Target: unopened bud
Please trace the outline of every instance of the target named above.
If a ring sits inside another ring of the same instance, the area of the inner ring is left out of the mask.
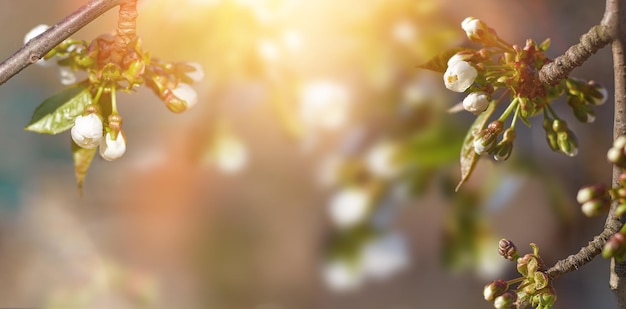
[[[610,200],[608,200],[603,198],[599,198],[597,199],[593,199],[582,204],[581,209],[584,214],[588,217],[591,217],[599,215],[604,213],[609,210],[610,204]]]
[[[557,133],[557,139],[560,151],[567,155],[571,157],[576,156],[578,152],[578,143],[576,137],[572,131],[570,130],[558,132],[556,129]]]
[[[487,301],[494,301],[495,298],[501,295],[507,290],[508,290],[508,283],[505,281],[500,279],[491,282],[484,287],[484,292],[483,290],[484,298]]]
[[[620,167],[625,168],[626,168],[626,157],[624,154],[624,148],[619,148],[613,147],[609,149],[607,153],[607,157],[608,161]]]
[[[494,307],[497,309],[504,309],[513,308],[515,303],[517,300],[517,295],[518,294],[513,291],[508,291],[497,297],[494,301]]]
[[[519,256],[517,252],[517,249],[515,245],[512,241],[505,239],[501,239],[499,242],[498,252],[500,256],[501,256],[508,260],[512,261],[516,260]]]
[[[614,234],[613,234],[606,243],[604,247],[602,252],[602,256],[605,258],[610,258],[619,255],[620,251],[624,251],[623,247],[625,239],[624,234],[623,234],[619,232]]]
[[[578,191],[577,198],[578,203],[582,204],[587,202],[593,199],[606,196],[608,192],[606,186],[603,184],[597,184],[589,186],[582,188]]]

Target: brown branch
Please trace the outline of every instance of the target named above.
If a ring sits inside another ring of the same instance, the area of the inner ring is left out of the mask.
[[[555,265],[548,269],[546,273],[552,280],[564,274],[578,269],[591,261],[602,252],[603,247],[607,240],[621,228],[621,222],[613,217],[609,216],[612,220],[606,222],[605,227],[601,234],[598,235],[577,253],[569,256],[566,258],[555,263]]]
[[[609,30],[604,25],[596,25],[589,30],[586,34],[582,35],[578,44],[572,46],[562,55],[558,57],[551,62],[543,66],[539,72],[539,80],[545,84],[554,85],[569,75],[573,69],[583,64],[591,55],[596,53],[600,49],[612,42],[613,38]]]
[[[55,25],[51,27],[43,33],[29,41],[12,55],[0,64],[0,86],[29,65],[36,62],[56,46],[73,34],[110,9],[120,4],[121,0],[92,0],[87,3]]]

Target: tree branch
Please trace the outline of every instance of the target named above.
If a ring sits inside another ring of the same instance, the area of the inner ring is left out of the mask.
[[[612,42],[613,38],[609,30],[604,25],[596,25],[589,30],[586,34],[582,35],[578,44],[572,46],[562,55],[558,57],[551,62],[543,66],[539,72],[539,80],[545,84],[554,85],[569,75],[573,69],[583,64],[591,55],[596,53],[600,49]]]
[[[555,265],[548,269],[546,273],[552,280],[564,274],[578,269],[588,263],[601,253],[604,246],[608,239],[621,228],[621,222],[614,217],[609,216],[610,220],[607,220],[604,230],[584,247],[577,253],[555,263]]]
[[[36,62],[56,46],[73,34],[110,9],[120,4],[121,0],[90,0],[90,1],[52,27],[33,39],[23,46],[12,55],[0,64],[0,86],[12,77],[31,64]]]

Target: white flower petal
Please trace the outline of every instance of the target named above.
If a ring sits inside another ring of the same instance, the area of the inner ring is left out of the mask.
[[[409,266],[409,257],[406,242],[403,236],[397,233],[391,233],[382,236],[368,243],[363,249],[361,262],[364,274],[376,279],[385,279],[393,275],[399,271]]]
[[[186,102],[187,108],[188,109],[189,109],[196,105],[198,101],[198,97],[196,92],[194,88],[187,84],[181,83],[177,86],[177,87],[172,90],[173,94],[178,98]]]
[[[478,74],[476,69],[467,62],[465,61],[456,61],[449,66],[444,74],[444,77],[443,77],[446,88],[453,91],[458,92],[463,92],[469,88],[473,83]]]
[[[477,115],[485,111],[488,107],[490,102],[490,98],[488,94],[484,92],[474,92],[469,94],[463,101],[463,105],[464,109]]]
[[[74,142],[79,146],[83,148],[92,149],[98,146],[102,138],[103,125],[101,119],[95,114],[90,114],[86,116],[79,116],[75,119],[75,123],[71,130],[71,136]]]
[[[362,273],[360,271],[344,261],[338,259],[329,262],[325,265],[322,271],[322,275],[325,282],[330,289],[336,292],[346,292],[355,290],[363,284],[364,279]]]
[[[126,142],[124,137],[122,133],[120,132],[115,140],[113,140],[110,132],[108,132],[105,137],[105,141],[102,143],[100,145],[99,151],[102,158],[108,161],[112,161],[118,159],[124,155],[126,148]]]
[[[188,62],[187,65],[194,67],[195,70],[191,72],[188,72],[185,74],[195,82],[199,82],[203,80],[204,76],[204,73],[203,68],[201,64],[196,62]]]
[[[76,83],[77,79],[77,77],[75,73],[72,69],[68,67],[60,66],[59,68],[59,72],[60,82],[64,85],[70,85]]]
[[[364,220],[368,212],[371,199],[367,190],[358,188],[348,188],[350,189],[345,189],[337,193],[330,202],[329,209],[330,216],[335,225],[341,228],[347,228],[359,223]]]

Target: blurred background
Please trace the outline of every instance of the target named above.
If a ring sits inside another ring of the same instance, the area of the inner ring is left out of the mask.
[[[201,102],[186,114],[174,115],[146,88],[118,98],[128,144],[126,156],[112,163],[96,157],[86,178],[81,199],[76,188],[68,133],[47,137],[22,130],[37,105],[61,89],[56,68],[30,67],[0,87],[0,280],[0,307],[77,308],[242,308],[265,309],[300,308],[490,308],[481,291],[489,280],[515,278],[515,265],[497,256],[497,241],[505,237],[515,242],[522,253],[530,252],[529,242],[537,243],[547,265],[576,251],[601,230],[604,218],[584,219],[574,198],[579,186],[600,182],[609,183],[611,167],[604,158],[612,139],[612,100],[597,110],[595,124],[578,124],[563,100],[555,104],[579,138],[579,155],[573,159],[550,151],[538,118],[530,129],[521,125],[513,156],[502,164],[483,157],[472,179],[457,194],[452,191],[459,179],[458,158],[461,141],[474,116],[468,113],[446,113],[463,97],[446,90],[439,75],[415,67],[451,46],[477,47],[466,40],[459,23],[467,16],[479,17],[509,42],[523,45],[527,37],[539,42],[551,37],[550,58],[559,55],[602,18],[603,3],[571,0],[546,1],[356,0],[140,0],[137,31],[152,56],[163,60],[199,62],[204,67],[205,79],[195,86]],[[0,0],[0,58],[5,59],[21,46],[24,34],[38,24],[55,24],[85,1]],[[577,272],[560,277],[555,284],[559,299],[555,308],[607,308],[615,305],[608,287],[608,261],[599,258]],[[604,49],[572,74],[597,81],[613,93],[610,49]],[[87,41],[116,28],[116,8],[73,36]]]

